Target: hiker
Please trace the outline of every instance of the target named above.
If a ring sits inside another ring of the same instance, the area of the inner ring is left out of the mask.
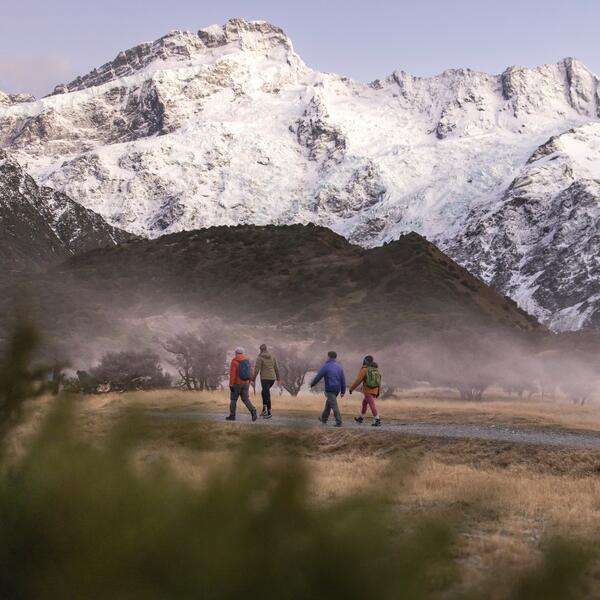
[[[381,426],[381,420],[374,400],[379,396],[381,384],[381,375],[378,369],[378,366],[371,355],[367,355],[363,360],[363,364],[355,381],[349,389],[350,395],[361,383],[363,396],[361,414],[354,419],[358,423],[363,423],[368,405],[374,418],[372,426]]]
[[[346,389],[346,383],[343,369],[337,361],[337,353],[331,350],[328,354],[328,359],[316,375],[310,384],[310,388],[314,387],[323,377],[325,382],[325,389],[326,401],[323,413],[318,419],[321,423],[326,424],[332,411],[336,422],[335,427],[342,427],[342,420],[337,399],[338,394],[340,394],[340,398],[344,396]]]
[[[231,421],[235,421],[236,417],[236,408],[238,397],[241,397],[242,401],[251,414],[252,421],[256,421],[257,417],[257,412],[249,398],[249,387],[253,377],[252,367],[249,359],[245,356],[243,348],[239,347],[235,351],[235,357],[232,359],[230,367],[230,413],[226,420]]]
[[[261,393],[263,405],[263,409],[260,416],[266,419],[272,418],[271,403],[271,396],[270,391],[275,381],[280,382],[280,374],[276,358],[268,352],[266,344],[260,345],[260,352],[255,362],[254,371],[253,382],[256,383],[256,379],[260,374],[261,384]]]

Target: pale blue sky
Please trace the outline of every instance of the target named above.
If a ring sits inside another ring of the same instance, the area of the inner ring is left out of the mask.
[[[27,91],[39,96],[50,91],[56,83],[65,82],[113,58],[119,50],[156,38],[172,29],[194,30],[238,16],[248,19],[264,19],[283,27],[292,39],[296,50],[309,66],[366,81],[385,76],[397,68],[422,76],[431,75],[451,67],[467,67],[498,73],[513,64],[532,66],[574,55],[600,74],[600,0],[450,0],[378,1],[365,2],[314,0],[287,2],[280,0],[99,0],[0,0],[0,91]]]

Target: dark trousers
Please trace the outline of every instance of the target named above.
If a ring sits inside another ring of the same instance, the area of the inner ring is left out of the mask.
[[[237,401],[240,396],[242,401],[251,414],[255,411],[255,409],[249,398],[249,384],[235,384],[231,386],[230,401],[230,416],[236,417],[236,411]]]
[[[265,408],[270,415],[271,412],[271,397],[270,390],[274,383],[274,380],[263,380],[261,377],[261,394],[262,398],[263,408]]]
[[[337,398],[337,394],[332,392],[326,392],[326,401],[323,413],[322,414],[322,421],[326,423],[332,411],[337,424],[341,424],[342,422],[341,414],[340,413]]]

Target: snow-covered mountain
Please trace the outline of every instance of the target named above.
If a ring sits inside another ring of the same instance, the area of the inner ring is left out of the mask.
[[[11,271],[44,266],[88,250],[116,244],[132,239],[132,235],[107,224],[101,216],[83,207],[64,194],[44,186],[40,186],[26,173],[18,162],[0,149],[0,251],[1,277]]]
[[[476,273],[521,302],[523,306],[557,328],[578,327],[590,321],[600,326],[600,292],[594,267],[596,245],[599,155],[595,139],[600,115],[599,78],[574,58],[533,69],[511,67],[499,76],[464,69],[450,70],[431,78],[417,78],[399,70],[369,85],[313,70],[305,65],[282,30],[268,23],[234,20],[193,33],[174,31],[160,39],[120,53],[115,60],[55,90],[53,95],[37,101],[0,101],[0,146],[17,154],[39,182],[62,191],[103,216],[109,223],[137,234],[154,237],[163,233],[221,224],[314,222],[326,226],[365,246],[378,245],[412,229],[424,235]]]

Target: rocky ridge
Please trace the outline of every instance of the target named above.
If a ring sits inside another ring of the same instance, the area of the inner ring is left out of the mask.
[[[2,233],[0,241],[0,256],[3,272],[45,267],[85,251],[131,240],[134,236],[107,224],[101,216],[81,206],[63,193],[37,184],[16,160],[0,149],[0,226]]]

